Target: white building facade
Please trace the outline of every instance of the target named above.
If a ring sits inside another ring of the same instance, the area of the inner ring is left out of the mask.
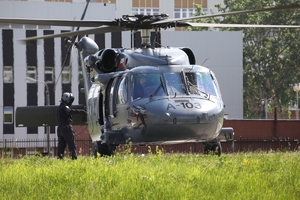
[[[54,27],[0,24],[0,69],[4,77],[0,82],[0,114],[0,136],[0,140],[7,139],[27,139],[46,138],[45,127],[15,127],[14,114],[17,107],[36,105],[41,106],[46,105],[45,93],[46,89],[43,83],[26,83],[25,78],[29,76],[47,84],[50,91],[50,105],[58,105],[62,92],[71,91],[75,97],[74,104],[85,104],[84,94],[79,92],[80,68],[76,48],[72,52],[71,63],[67,62],[62,72],[62,63],[67,52],[62,38],[58,38],[41,41],[34,45],[23,45],[17,40],[30,36],[43,35],[73,30],[69,27]],[[195,32],[173,31],[162,31],[161,36],[161,46],[188,47],[192,49],[199,65],[203,64],[215,73],[218,79],[224,101],[226,105],[225,112],[231,118],[243,118],[243,43],[242,32]],[[80,19],[86,3],[81,1],[65,2],[23,1],[0,1],[0,17],[33,18],[58,19]],[[91,2],[85,16],[86,20],[114,19],[127,12],[136,12],[132,7],[132,0],[120,0],[115,3],[107,3]],[[131,47],[130,32],[108,33],[88,36],[96,41],[100,48]],[[171,17],[175,15],[174,0],[159,0],[158,13],[172,13]],[[51,126],[51,138],[56,138],[56,128]]]

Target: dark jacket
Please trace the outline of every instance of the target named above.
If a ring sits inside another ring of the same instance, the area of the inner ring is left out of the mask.
[[[63,128],[67,127],[72,126],[73,121],[72,118],[72,114],[78,114],[85,111],[82,110],[72,109],[65,103],[61,102],[61,103],[57,109],[56,115],[57,123],[58,121],[58,126]]]

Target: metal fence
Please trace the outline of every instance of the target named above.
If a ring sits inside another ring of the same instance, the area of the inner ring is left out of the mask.
[[[270,138],[245,138],[239,137],[233,141],[221,142],[222,150],[223,153],[246,152],[267,151],[265,152],[278,151],[300,151],[300,146],[299,139],[289,138],[282,138],[278,139]],[[204,151],[202,142],[196,143],[187,143],[168,145],[159,145],[158,148],[164,150],[164,152],[170,153],[174,152],[175,153],[201,153]],[[132,151],[136,153],[147,153],[150,147],[152,153],[156,153],[155,152],[157,148],[155,145],[141,147],[139,146],[133,146]]]
[[[291,138],[287,137],[281,138],[246,138],[240,137],[235,139],[235,151],[245,152],[246,151],[296,151],[300,151],[300,147],[299,138]]]
[[[49,142],[49,144],[47,139],[33,139],[15,140],[3,139],[5,140],[0,140],[0,156],[9,156],[13,158],[26,155],[39,155],[53,157],[57,155],[58,138],[51,138]],[[91,140],[76,140],[77,151],[78,155],[86,156],[90,156],[93,155],[93,146],[94,146]],[[65,155],[68,156],[69,152],[67,148],[66,147]],[[49,145],[49,153],[48,150],[48,143]]]
[[[246,138],[238,137],[234,141],[222,142],[222,149],[223,153],[243,152],[264,151],[300,151],[300,146],[299,139],[291,138],[282,138],[278,139],[272,138]],[[49,146],[49,154],[48,151],[48,141],[45,139],[9,140],[8,139],[0,140],[0,155],[13,158],[17,158],[21,156],[28,155],[39,155],[53,157],[57,154],[57,147],[58,141],[55,137],[54,139],[50,139]],[[123,151],[125,148],[127,152],[130,147],[130,151],[137,154],[147,154],[150,150],[153,154],[159,149],[166,153],[203,153],[203,145],[199,141],[194,143],[186,143],[167,145],[154,145],[140,146],[134,145],[130,146],[126,145],[120,145],[117,149],[117,151]],[[94,156],[94,150],[95,144],[90,140],[76,140],[77,150],[78,155],[83,156]],[[67,147],[64,155],[68,156],[69,153]]]

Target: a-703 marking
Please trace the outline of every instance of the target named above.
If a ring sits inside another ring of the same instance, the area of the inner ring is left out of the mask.
[[[185,109],[201,109],[201,107],[200,103],[194,103],[186,102],[182,102],[178,104],[174,104],[174,105],[170,103],[167,106],[167,110],[172,109],[176,109],[176,107],[179,107]]]

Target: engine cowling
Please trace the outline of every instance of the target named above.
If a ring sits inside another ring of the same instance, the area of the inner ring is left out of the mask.
[[[186,53],[189,59],[190,64],[192,65],[196,64],[196,60],[193,52],[190,48],[186,47],[181,47],[178,49],[180,49]]]
[[[113,49],[102,49],[98,54],[98,58],[96,62],[94,67],[97,72],[100,73],[105,73],[112,72],[116,71],[117,67],[117,56],[118,56],[117,52]]]

